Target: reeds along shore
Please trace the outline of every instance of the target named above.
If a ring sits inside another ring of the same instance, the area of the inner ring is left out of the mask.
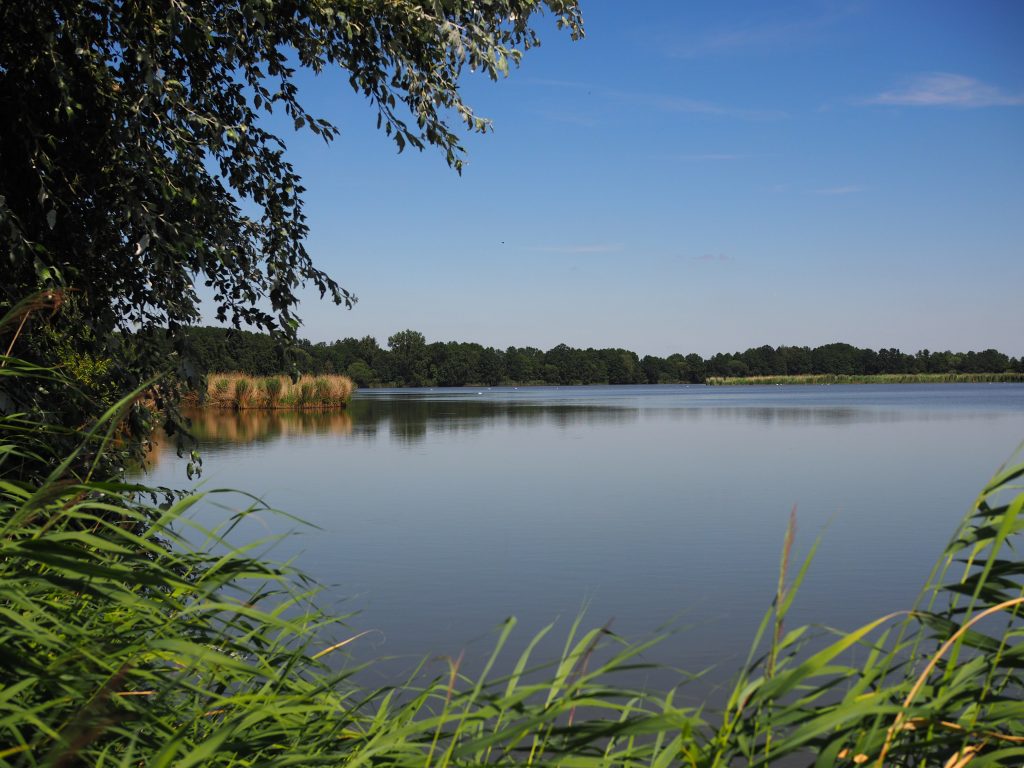
[[[1003,382],[1020,383],[1024,382],[1024,373],[1007,372],[1005,373],[966,373],[888,374],[862,375],[828,374],[732,377],[708,377],[704,383],[710,386],[791,384],[796,385],[819,384],[857,384],[932,383],[990,383]]]
[[[295,383],[287,376],[256,377],[238,373],[209,374],[205,399],[194,395],[185,402],[185,406],[222,408],[238,410],[257,409],[267,410],[282,409],[299,410],[345,408],[357,386],[350,377],[339,375],[301,376]]]

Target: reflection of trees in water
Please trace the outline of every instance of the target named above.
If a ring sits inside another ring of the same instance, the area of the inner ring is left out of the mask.
[[[155,429],[150,435],[145,445],[141,463],[134,461],[129,465],[129,474],[133,474],[144,469],[152,469],[158,464],[165,451],[175,451],[173,440],[169,440],[163,429]]]
[[[585,403],[517,402],[454,398],[434,400],[423,397],[404,396],[395,398],[378,397],[353,400],[345,411],[240,411],[204,410],[191,413],[194,431],[204,452],[212,453],[231,445],[266,442],[293,435],[342,435],[373,441],[383,433],[402,445],[412,446],[423,442],[428,435],[478,431],[491,426],[530,427],[549,425],[562,430],[581,425],[615,425],[646,419],[752,421],[762,424],[799,425],[847,425],[861,423],[892,423],[906,421],[944,421],[968,418],[999,418],[997,413],[986,412],[914,410],[840,406],[836,407],[709,406],[674,408],[643,408]],[[158,446],[149,463],[154,464],[161,448],[172,451],[172,446]]]
[[[501,425],[520,427],[548,424],[561,428],[582,424],[600,424],[636,421],[640,410],[593,405],[520,403],[454,399],[435,401],[418,398],[403,397],[395,400],[379,398],[352,401],[348,409],[355,423],[354,434],[375,435],[385,424],[391,437],[404,444],[413,445],[423,441],[429,433],[440,434],[476,431],[488,426]]]
[[[267,410],[249,409],[235,412],[216,409],[205,409],[189,413],[193,432],[204,451],[215,452],[220,448],[231,445],[266,442],[285,436],[315,434],[319,435],[336,434],[346,435],[351,433],[353,428],[352,418],[346,411],[332,410],[317,411]]]
[[[998,419],[1000,414],[992,412],[913,410],[904,410],[858,407],[824,407],[818,406],[794,407],[740,406],[727,407],[719,406],[710,406],[698,408],[665,409],[652,409],[645,412],[650,417],[691,420],[716,419],[737,421],[744,420],[768,424],[839,425],[881,423],[947,421],[969,419]]]
[[[194,432],[204,452],[213,453],[229,445],[266,442],[290,435],[315,435],[338,434],[374,441],[382,431],[401,444],[412,445],[420,443],[431,433],[452,433],[478,430],[490,425],[531,426],[549,424],[563,429],[578,424],[619,423],[637,420],[639,410],[588,405],[549,404],[446,400],[438,401],[406,397],[401,399],[370,398],[352,401],[346,411],[263,411],[251,410],[236,412],[213,410],[198,411],[191,414]]]

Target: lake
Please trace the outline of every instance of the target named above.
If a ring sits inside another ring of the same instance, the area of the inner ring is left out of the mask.
[[[820,537],[821,543],[790,621],[850,629],[882,614],[909,607],[949,537],[983,485],[1024,439],[1024,386],[1011,384],[783,386],[779,387],[617,386],[359,391],[346,413],[203,412],[194,417],[205,461],[200,488],[241,488],[312,524],[312,529],[280,516],[261,514],[240,531],[243,538],[295,531],[270,549],[328,586],[320,600],[340,613],[359,612],[347,621],[352,631],[377,630],[351,646],[356,661],[390,655],[400,667],[429,654],[484,657],[502,620],[512,614],[521,621],[512,642],[516,654],[534,632],[554,620],[562,631],[541,651],[553,655],[573,618],[585,607],[588,626],[605,625],[626,638],[641,639],[668,625],[677,630],[645,658],[693,672],[715,665],[710,684],[725,680],[745,656],[758,622],[772,601],[785,527],[796,506],[798,558]],[[183,462],[166,449],[156,457],[147,482],[188,488]],[[195,513],[206,523],[224,518],[246,499],[220,497]],[[672,683],[662,671],[650,684]]]

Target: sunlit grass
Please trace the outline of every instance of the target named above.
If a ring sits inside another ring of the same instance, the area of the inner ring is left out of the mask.
[[[206,394],[202,400],[194,395],[186,399],[185,405],[191,407],[206,407],[241,410],[252,409],[329,409],[346,407],[357,386],[352,379],[343,375],[300,376],[294,383],[288,376],[256,377],[238,373],[215,373],[208,376]]]

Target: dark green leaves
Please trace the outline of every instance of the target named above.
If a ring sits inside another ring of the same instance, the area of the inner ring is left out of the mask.
[[[333,67],[349,73],[352,88],[364,95],[398,148],[436,146],[457,170],[463,161],[458,122],[475,131],[488,127],[462,100],[459,86],[466,64],[495,78],[538,41],[530,19],[547,10],[577,38],[583,31],[575,0],[480,0],[459,3],[283,1],[166,3],[158,0],[56,0],[46,3],[0,3],[0,241],[5,255],[3,301],[11,305],[42,287],[72,288],[99,345],[114,332],[136,333],[140,351],[131,371],[145,375],[189,354],[179,330],[198,321],[196,282],[200,279],[212,289],[216,316],[236,326],[255,326],[291,341],[298,326],[296,288],[309,282],[336,303],[351,306],[356,297],[315,266],[304,244],[308,233],[300,179],[285,155],[283,140],[266,129],[265,114],[284,112],[298,131],[308,129],[328,141],[338,135],[334,125],[307,112],[295,78],[299,68],[318,72]],[[174,355],[148,342],[169,335]]]

